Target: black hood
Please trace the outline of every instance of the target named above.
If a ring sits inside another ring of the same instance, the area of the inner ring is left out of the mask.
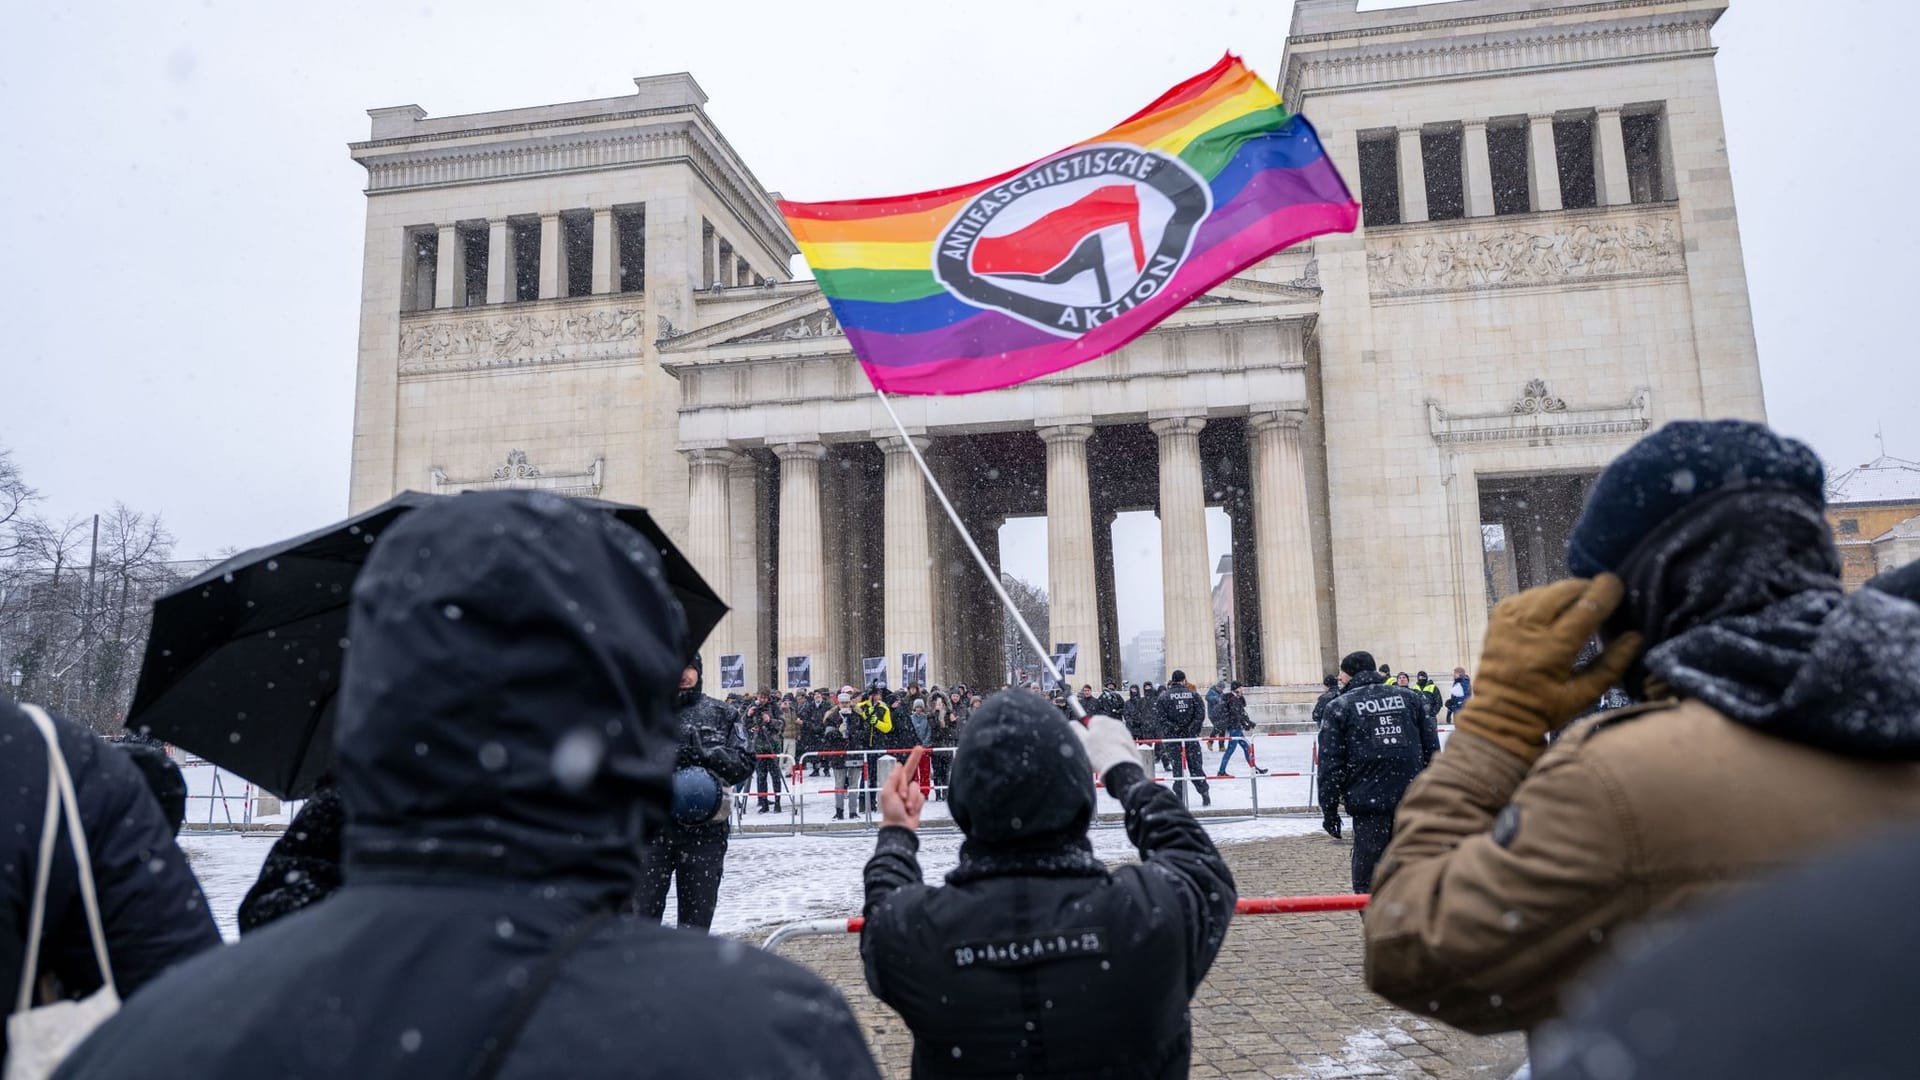
[[[629,889],[639,876],[638,848],[648,826],[667,817],[678,736],[670,705],[686,650],[685,616],[668,591],[658,553],[640,534],[612,518],[553,495],[519,492],[464,494],[415,511],[382,534],[354,588],[336,734],[339,786],[348,821],[344,844],[348,877],[452,875],[581,886],[596,894]]]
[[[948,798],[951,814],[972,845],[1000,848],[1038,850],[1077,841],[1082,844],[1097,803],[1090,764],[1082,744],[1059,709],[1031,692],[1009,690],[993,694],[972,714],[961,735],[952,764]]]
[[[1649,536],[1622,569],[1628,595],[1609,630],[1640,629],[1650,644],[1627,681],[1638,697],[1646,680],[1656,680],[1684,698],[1698,699],[1737,721],[1775,735],[1837,752],[1872,758],[1920,759],[1920,673],[1911,660],[1920,653],[1920,606],[1869,588],[1850,595],[1841,592],[1839,559],[1819,507],[1797,493],[1749,489],[1715,497]]]
[[[674,703],[676,708],[686,708],[703,696],[704,686],[704,675],[703,662],[697,651],[687,662],[686,667],[690,667],[697,673],[693,688],[683,688],[676,689]],[[684,667],[681,672],[676,674],[674,685],[678,688],[680,679],[684,672]]]

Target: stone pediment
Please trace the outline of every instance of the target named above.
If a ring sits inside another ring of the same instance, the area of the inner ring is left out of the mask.
[[[666,353],[690,352],[723,345],[772,343],[823,338],[841,339],[841,332],[825,297],[816,290],[801,295],[774,301],[765,306],[702,328],[661,339],[659,349]]]

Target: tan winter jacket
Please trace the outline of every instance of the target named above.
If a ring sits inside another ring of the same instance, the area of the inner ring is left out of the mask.
[[[1698,701],[1667,701],[1602,714],[1571,726],[1530,769],[1521,757],[1471,732],[1459,731],[1412,786],[1398,809],[1393,839],[1375,873],[1373,899],[1365,914],[1366,978],[1371,989],[1397,1004],[1478,1034],[1530,1028],[1558,1013],[1560,990],[1611,947],[1615,930],[1697,901],[1889,823],[1920,818],[1920,765],[1848,758],[1743,727]]]

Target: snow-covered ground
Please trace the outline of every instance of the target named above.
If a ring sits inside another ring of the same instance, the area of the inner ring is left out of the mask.
[[[790,921],[856,914],[861,902],[860,874],[873,842],[870,831],[822,834],[817,827],[831,820],[834,800],[830,779],[803,777],[800,788],[808,834],[736,832],[731,843],[714,931],[738,932]],[[1307,806],[1314,741],[1312,735],[1273,735],[1254,738],[1255,757],[1271,775],[1255,778],[1237,753],[1230,770],[1237,779],[1210,781],[1214,809],[1251,809],[1256,793],[1261,808]],[[224,935],[235,937],[235,910],[254,880],[276,833],[188,833],[180,839],[205,890]],[[194,798],[188,803],[189,822],[245,821],[244,780],[201,764],[185,769]],[[1309,834],[1319,829],[1318,815],[1267,815],[1260,818],[1204,822],[1217,843],[1224,845],[1271,837]],[[923,814],[922,866],[929,880],[937,880],[956,864],[959,841],[944,802],[929,802]],[[1092,830],[1097,854],[1111,862],[1133,857],[1121,828],[1102,827]],[[750,825],[797,824],[799,820],[789,793],[780,814],[759,814],[750,797],[743,820]],[[1121,807],[1102,792],[1100,813],[1117,815]],[[1205,753],[1209,773],[1220,765],[1219,751]],[[253,822],[288,820],[285,812],[273,818],[252,817]]]
[[[734,933],[791,921],[858,914],[862,899],[861,872],[874,844],[871,833],[850,833],[833,836],[735,836],[729,847],[721,896],[713,928],[718,933]],[[231,941],[237,937],[234,914],[255,878],[276,835],[268,833],[184,833],[179,841],[204,889],[222,933]],[[1280,836],[1306,835],[1320,829],[1318,816],[1273,816],[1207,826],[1210,834],[1221,845]],[[920,854],[923,870],[930,881],[936,881],[955,866],[961,838],[955,833],[924,835]],[[1135,856],[1120,828],[1093,829],[1095,852],[1110,862]],[[675,907],[670,897],[667,909],[670,923]]]

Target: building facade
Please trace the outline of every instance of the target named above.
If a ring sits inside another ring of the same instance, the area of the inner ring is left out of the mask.
[[[1876,575],[1920,559],[1920,463],[1884,454],[1875,460],[1845,471],[1829,480],[1827,517],[1842,559],[1842,582],[1850,591]]]
[[[1399,668],[1472,665],[1491,601],[1561,575],[1563,541],[1594,473],[1647,429],[1674,417],[1765,418],[1709,36],[1725,5],[1713,0],[1479,0],[1359,13],[1351,0],[1298,0],[1280,81],[1290,107],[1308,114],[1366,209],[1362,228],[1287,251],[1227,282],[1117,353],[1018,387],[964,397],[899,399],[908,433],[992,562],[1007,517],[1046,515],[1051,638],[1079,646],[1075,681],[1097,684],[1121,671],[1116,590],[1161,590],[1165,668],[1210,673],[1220,652],[1204,516],[1215,505],[1232,521],[1231,656],[1244,682],[1314,688],[1342,651],[1363,647]],[[415,107],[373,110],[373,138],[352,148],[370,175],[353,487],[356,509],[406,487],[448,491],[513,484],[647,504],[733,606],[707,651],[744,657],[747,685],[860,683],[862,657],[925,656],[932,682],[997,685],[1007,669],[999,606],[859,370],[825,300],[810,282],[788,280],[793,247],[770,196],[704,115],[699,87],[684,75],[639,79],[635,96],[431,120]],[[1161,581],[1115,581],[1111,526],[1117,512],[1145,509],[1160,516]]]

